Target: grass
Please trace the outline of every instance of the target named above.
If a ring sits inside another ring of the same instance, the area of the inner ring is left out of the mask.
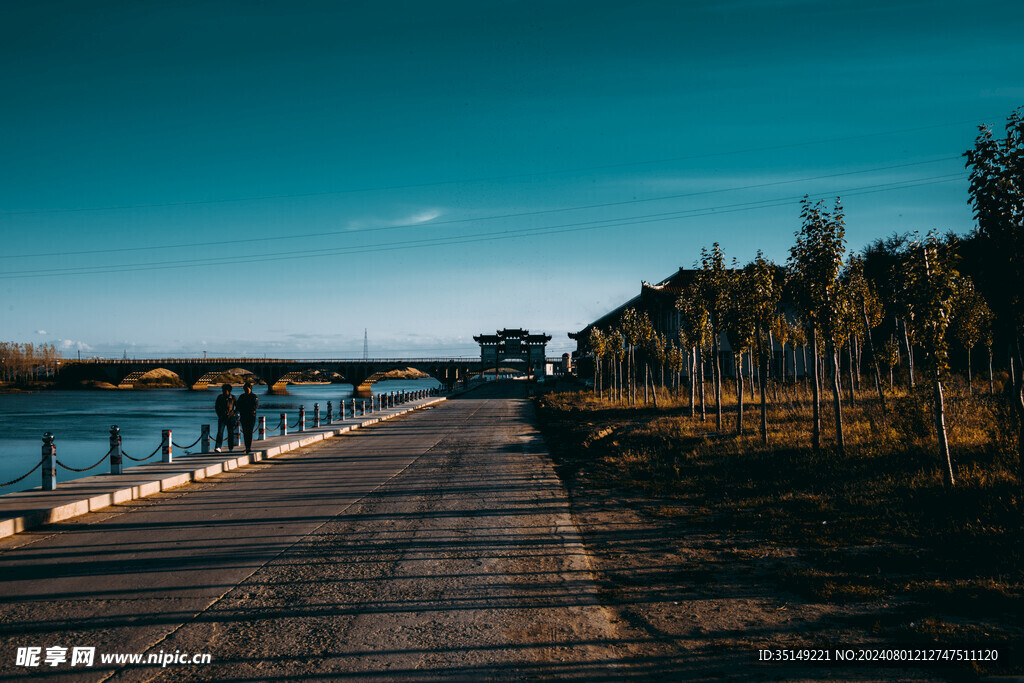
[[[761,443],[759,405],[746,398],[745,434],[715,433],[713,410],[709,400],[707,422],[691,417],[685,400],[661,394],[658,406],[626,406],[581,392],[548,393],[537,397],[538,414],[563,478],[572,483],[581,473],[588,485],[629,488],[651,500],[650,515],[686,518],[686,523],[728,534],[756,535],[769,545],[798,549],[799,562],[787,565],[774,576],[780,588],[812,600],[829,603],[897,603],[899,615],[877,621],[870,626],[879,635],[907,642],[977,643],[1016,642],[1022,637],[1019,615],[1024,609],[1024,577],[1021,491],[1016,481],[1016,440],[1013,418],[999,394],[973,393],[954,381],[947,392],[947,423],[957,485],[951,490],[944,489],[927,392],[889,394],[887,412],[866,392],[858,396],[857,408],[844,403],[845,455],[835,449],[830,393],[822,404],[823,448],[817,454],[811,449],[810,403],[801,387],[780,389],[780,401],[768,404],[769,444]],[[726,395],[724,428],[735,430],[735,395]]]

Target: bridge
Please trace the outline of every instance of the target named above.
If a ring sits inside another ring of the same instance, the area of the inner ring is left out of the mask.
[[[480,358],[451,357],[417,358],[334,359],[282,359],[241,357],[235,358],[95,359],[62,362],[56,377],[63,384],[85,381],[104,381],[123,389],[136,388],[144,376],[153,370],[162,369],[175,373],[185,384],[195,390],[204,390],[225,372],[239,368],[253,373],[267,384],[269,393],[285,392],[288,384],[297,381],[306,372],[317,370],[340,374],[346,382],[356,385],[358,396],[369,396],[374,383],[383,379],[388,372],[399,369],[412,368],[425,373],[450,388],[485,369]]]
[[[136,388],[149,372],[160,369],[172,372],[194,390],[203,390],[216,383],[225,372],[240,369],[253,373],[267,384],[269,393],[284,393],[288,384],[299,381],[304,374],[314,370],[339,374],[356,388],[356,397],[371,397],[373,384],[387,378],[388,373],[394,370],[413,368],[439,381],[450,390],[473,374],[492,369],[496,375],[508,370],[508,365],[527,377],[544,377],[548,363],[558,367],[562,359],[545,359],[545,349],[552,336],[544,334],[531,334],[523,328],[506,328],[493,335],[485,334],[473,337],[481,346],[480,357],[339,359],[195,358],[131,359],[95,359],[63,363],[58,372],[58,381],[65,384],[86,381],[103,381],[125,389]]]

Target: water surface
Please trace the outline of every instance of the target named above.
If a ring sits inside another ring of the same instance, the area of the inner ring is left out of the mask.
[[[108,452],[110,427],[115,424],[121,429],[122,447],[127,454],[137,458],[145,457],[160,446],[162,429],[172,429],[172,442],[187,447],[199,438],[202,424],[209,424],[215,438],[217,419],[212,407],[219,391],[192,391],[188,389],[150,389],[144,390],[76,391],[49,391],[19,394],[0,394],[0,484],[29,472],[40,460],[43,433],[54,434],[58,460],[70,467],[81,468],[92,466]],[[290,425],[295,423],[300,405],[306,407],[307,425],[312,425],[314,404],[319,402],[322,418],[326,418],[327,401],[332,401],[336,413],[340,401],[352,398],[354,390],[351,384],[289,385],[289,395],[267,395],[265,387],[255,387],[260,400],[259,414],[265,416],[268,430],[278,426],[280,412],[287,412]],[[373,385],[374,394],[439,387],[440,383],[433,379],[384,381]],[[41,486],[41,474],[38,470],[16,485],[0,487],[0,495]],[[89,472],[77,473],[58,467],[57,482],[109,472],[109,463],[105,462]],[[188,449],[174,448],[175,455],[199,451],[200,444]],[[126,467],[138,464],[125,458]],[[241,388],[235,388],[233,393],[240,395]]]

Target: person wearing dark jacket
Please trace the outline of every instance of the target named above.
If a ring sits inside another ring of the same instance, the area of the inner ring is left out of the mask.
[[[245,448],[245,453],[251,453],[251,447],[254,427],[256,422],[256,416],[258,404],[258,397],[253,393],[251,384],[247,382],[244,386],[244,393],[239,398],[236,403],[236,408],[241,424],[241,428],[243,436]]]
[[[231,395],[231,384],[222,384],[222,395],[217,397],[215,404],[215,409],[218,419],[218,425],[215,452],[221,452],[221,447],[223,432],[227,428],[227,439],[229,451],[233,451],[235,444],[235,427],[237,419],[235,397]]]

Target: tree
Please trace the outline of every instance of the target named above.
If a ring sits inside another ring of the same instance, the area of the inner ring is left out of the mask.
[[[754,260],[743,269],[742,284],[745,294],[745,303],[749,308],[749,313],[753,328],[758,361],[760,369],[758,374],[760,397],[761,421],[761,434],[763,443],[768,443],[767,430],[766,385],[768,378],[769,345],[766,338],[777,321],[776,315],[781,295],[781,287],[776,278],[776,266],[764,257],[759,249]]]
[[[875,384],[881,406],[885,410],[885,397],[882,385],[879,359],[874,346],[872,335],[872,330],[882,322],[883,309],[874,287],[866,277],[864,269],[864,256],[854,255],[849,258],[844,273],[844,277],[846,289],[855,310],[859,315],[863,325],[862,331],[867,345],[873,368]]]
[[[752,347],[756,333],[756,324],[753,313],[754,308],[752,293],[755,289],[751,272],[745,269],[738,272],[734,269],[725,278],[728,295],[724,318],[724,328],[734,356],[737,399],[737,408],[736,431],[737,435],[742,434],[744,413],[743,360],[744,353]]]
[[[954,267],[951,251],[931,232],[924,240],[913,242],[908,252],[903,274],[907,284],[908,304],[918,338],[925,350],[934,396],[934,416],[941,457],[944,462],[943,479],[947,488],[955,484],[945,424],[943,381],[948,371],[948,355],[947,332],[961,278]]]
[[[992,313],[984,299],[976,289],[971,279],[963,276],[960,281],[956,294],[951,324],[954,337],[967,350],[967,375],[969,392],[973,394],[972,350],[979,343],[990,338],[993,319]]]
[[[797,302],[803,312],[810,334],[813,368],[812,396],[813,404],[813,421],[812,438],[814,451],[820,450],[821,439],[820,392],[821,381],[818,360],[819,346],[822,342],[831,353],[833,366],[832,385],[837,444],[840,455],[844,452],[841,403],[839,384],[838,352],[834,346],[839,324],[840,287],[839,276],[845,251],[845,227],[843,211],[838,197],[833,212],[826,211],[823,202],[812,203],[806,195],[801,202],[802,229],[796,234],[796,242],[791,249],[788,264],[789,275]]]
[[[594,391],[599,397],[603,396],[601,385],[601,359],[607,352],[608,340],[598,327],[592,327],[588,335],[587,342],[590,349],[594,355]]]
[[[696,281],[683,291],[676,303],[676,308],[681,312],[681,321],[680,338],[685,338],[692,353],[692,362],[690,366],[690,398],[691,416],[694,415],[694,391],[699,378],[701,413],[701,420],[706,422],[704,369],[705,351],[712,343],[714,332],[707,303],[703,297],[701,283]]]
[[[720,338],[725,328],[725,320],[728,310],[729,284],[730,274],[725,265],[725,257],[717,241],[709,252],[705,247],[701,251],[701,260],[695,280],[697,296],[708,315],[708,321],[711,331],[711,340],[713,356],[714,386],[716,405],[716,431],[722,431],[722,391],[721,350]]]
[[[1002,336],[1008,341],[1011,360],[1011,384],[1009,397],[1018,418],[1018,483],[1024,487],[1024,371],[1024,293],[1018,283],[1024,282],[1024,107],[1010,113],[1006,123],[1006,138],[996,139],[988,126],[981,127],[973,149],[965,152],[970,173],[969,202],[972,206],[980,237],[985,242],[989,256],[983,275],[977,281],[994,313]]]

